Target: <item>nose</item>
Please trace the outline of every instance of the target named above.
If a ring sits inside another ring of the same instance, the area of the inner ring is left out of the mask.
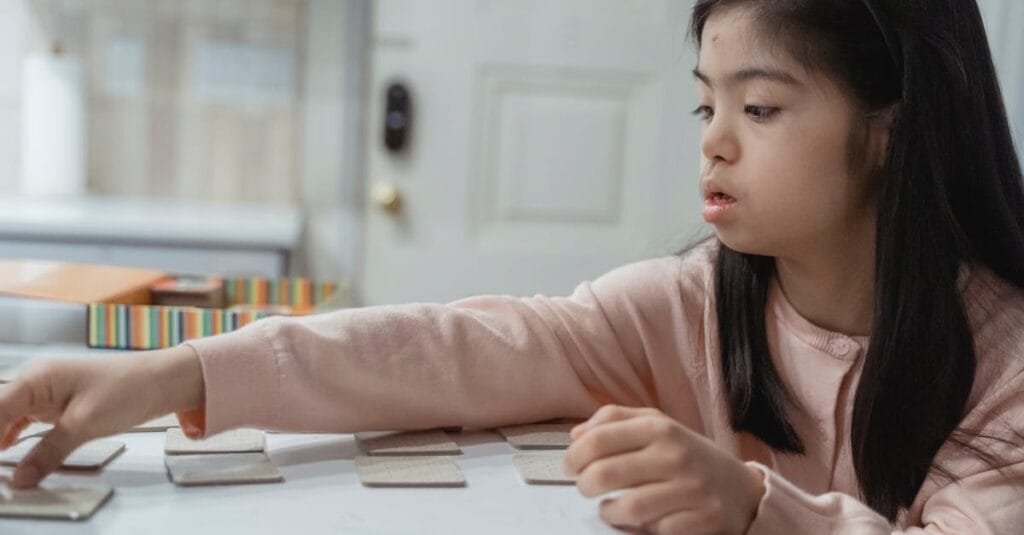
[[[701,140],[701,150],[704,157],[711,163],[735,162],[740,153],[740,147],[733,131],[725,117],[721,115],[715,115],[703,130]]]

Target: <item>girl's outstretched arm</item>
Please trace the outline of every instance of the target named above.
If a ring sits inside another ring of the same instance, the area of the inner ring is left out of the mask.
[[[193,341],[171,349],[105,358],[49,362],[33,366],[14,383],[0,387],[0,449],[8,447],[30,420],[52,422],[58,425],[23,461],[14,475],[18,486],[31,486],[53,471],[70,452],[87,440],[117,433],[167,412],[177,412],[184,431],[195,439],[237,427],[334,432],[416,429],[455,425],[486,427],[564,417],[586,417],[604,403],[684,407],[677,417],[700,426],[686,365],[676,356],[697,353],[681,346],[701,341],[708,257],[692,259],[662,258],[619,268],[591,283],[582,283],[569,298],[486,296],[445,304],[416,304],[348,310],[300,318],[268,318],[232,333]]]
[[[656,374],[662,371],[651,364],[650,355],[680,355],[673,330],[686,330],[688,321],[701,320],[682,305],[680,276],[683,260],[674,257],[647,261],[620,268],[591,283],[583,283],[567,298],[490,296],[475,297],[448,304],[414,304],[353,309],[303,318],[272,317],[230,334],[188,342],[200,355],[206,394],[203,410],[181,414],[183,422],[199,437],[242,425],[282,430],[336,432],[415,429],[449,426],[491,427],[563,417],[587,417],[604,403],[656,406],[659,401]],[[671,381],[678,386],[687,382],[677,377]],[[702,294],[694,308],[703,309]]]

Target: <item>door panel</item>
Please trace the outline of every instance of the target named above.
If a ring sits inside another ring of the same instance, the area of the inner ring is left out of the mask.
[[[578,283],[632,260],[672,253],[701,228],[697,182],[699,123],[686,113],[697,101],[691,73],[695,56],[685,39],[690,2],[601,0],[520,1],[452,0],[429,2],[381,0],[376,3],[371,69],[371,105],[367,167],[369,185],[391,185],[401,198],[399,205],[372,202],[368,211],[363,293],[366,304],[418,301],[446,301],[478,293],[566,294]],[[412,123],[407,151],[396,154],[383,147],[384,89],[394,80],[401,80],[411,89]]]

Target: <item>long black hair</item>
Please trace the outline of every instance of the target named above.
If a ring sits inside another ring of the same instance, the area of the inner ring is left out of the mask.
[[[976,374],[975,346],[957,281],[962,265],[981,264],[1017,287],[1024,288],[1024,187],[982,21],[975,0],[697,0],[690,27],[698,48],[706,21],[716,9],[737,4],[755,11],[759,25],[799,62],[834,79],[867,116],[888,107],[896,110],[886,160],[878,175],[875,277],[872,331],[856,393],[851,424],[851,447],[859,488],[868,505],[892,521],[910,505],[928,475],[939,447],[957,433]],[[774,258],[733,251],[721,243],[716,261],[715,286],[723,374],[732,428],[751,433],[780,452],[803,454],[804,445],[787,418],[788,394],[771,362],[764,317],[769,285],[775,273]]]

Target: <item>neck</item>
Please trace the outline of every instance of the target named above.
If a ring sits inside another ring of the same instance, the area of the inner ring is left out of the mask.
[[[858,240],[833,242],[824,246],[813,247],[813,252],[776,257],[776,272],[783,293],[793,307],[806,319],[821,328],[854,336],[868,336],[871,331],[874,304],[875,258],[873,240]]]

